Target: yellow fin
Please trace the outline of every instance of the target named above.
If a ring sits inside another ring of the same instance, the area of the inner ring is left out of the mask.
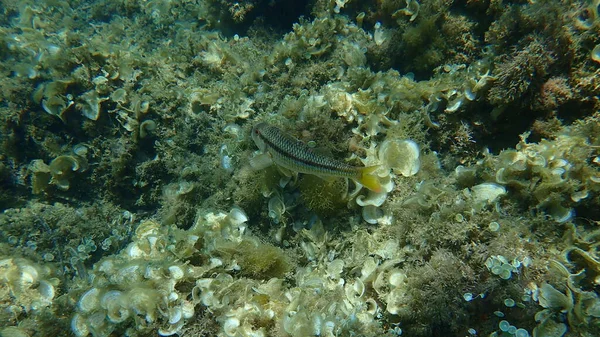
[[[382,192],[383,188],[377,176],[372,173],[379,168],[379,165],[366,167],[360,169],[360,177],[357,182],[376,193]]]

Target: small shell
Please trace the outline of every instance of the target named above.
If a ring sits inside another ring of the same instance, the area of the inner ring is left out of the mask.
[[[585,188],[584,190],[578,191],[571,194],[571,200],[575,201],[573,202],[578,202],[588,197],[589,195],[588,191]]]
[[[71,329],[75,335],[76,336],[81,337],[88,336],[90,332],[85,320],[81,315],[77,314],[75,314],[71,321]]]
[[[385,31],[381,28],[381,24],[382,23],[378,22],[375,25],[375,30],[373,36],[374,41],[377,46],[381,46],[385,41],[386,40]]]
[[[189,301],[183,300],[181,306],[181,311],[184,319],[189,319],[193,317],[195,312],[194,309],[194,305]]]
[[[492,203],[496,201],[498,197],[506,194],[506,189],[502,186],[498,185],[494,183],[482,183],[471,188],[473,197],[475,203]]]
[[[155,248],[156,245],[158,241],[158,237],[154,235],[150,236],[148,236],[147,239],[150,245],[151,249]]]
[[[573,217],[574,213],[572,209],[570,208],[563,207],[563,206],[559,204],[555,204],[550,207],[547,211],[558,223],[563,223],[569,220]]]
[[[370,298],[366,300],[366,312],[373,316],[377,314],[378,310],[378,305],[376,301],[372,298]]]
[[[363,266],[361,270],[361,277],[364,281],[370,279],[374,272],[377,268],[378,264],[377,263],[373,257],[367,257],[366,261],[363,264]]]
[[[460,97],[448,103],[448,105],[444,111],[448,113],[452,113],[457,111],[462,105],[464,101],[464,97]]]
[[[54,286],[50,283],[44,280],[43,280],[39,282],[38,290],[41,296],[45,299],[50,300],[54,298],[55,294],[55,290]]]
[[[284,203],[282,199],[278,196],[273,196],[268,202],[268,214],[271,219],[277,224],[278,224],[282,216],[285,212],[286,208]]]
[[[377,207],[381,206],[385,202],[387,197],[387,193],[375,193],[371,191],[370,190],[368,196],[361,195],[356,198],[356,202],[359,206],[364,207],[370,206]]]
[[[401,286],[406,283],[407,279],[407,278],[406,274],[400,271],[394,271],[389,277],[389,284],[397,288]]]
[[[338,279],[343,270],[344,266],[344,261],[339,259],[337,259],[330,262],[327,267],[327,273],[330,278],[334,279]]]
[[[86,145],[82,144],[78,144],[73,147],[73,153],[78,156],[82,157],[86,157],[86,156],[88,152],[88,148]]]
[[[232,337],[237,335],[237,331],[239,326],[240,326],[240,321],[236,318],[233,317],[226,320],[223,326],[223,329],[226,335]]]
[[[176,280],[178,280],[182,279],[185,275],[185,274],[184,270],[180,267],[176,265],[173,265],[168,268],[172,278]]]
[[[169,323],[171,324],[175,324],[179,322],[182,318],[183,317],[181,308],[177,307],[173,308],[169,311]]]
[[[471,88],[467,87],[464,92],[465,98],[470,101],[474,101],[477,97],[477,95]]]
[[[119,303],[120,299],[121,299],[122,293],[121,291],[113,290],[105,293],[102,297],[100,301],[100,304],[102,308],[106,309],[115,305]]]
[[[39,274],[36,268],[30,265],[22,265],[20,268],[21,276],[20,280],[21,284],[24,288],[28,288],[35,283],[36,283],[39,277]]]
[[[123,306],[124,300],[122,292],[114,290],[108,292],[102,296],[101,302],[101,306],[107,310],[106,316],[110,322],[115,323],[120,323],[125,321],[129,317],[130,313],[128,309]]]
[[[179,295],[179,294],[175,292],[171,292],[168,296],[168,298],[167,298],[169,302],[173,302],[178,300],[180,296]]]
[[[591,59],[596,62],[600,63],[600,44],[599,44],[595,46],[591,53]]]
[[[244,223],[248,221],[248,217],[244,211],[241,208],[237,207],[233,207],[226,218],[234,225],[238,225]]]
[[[384,214],[383,210],[375,206],[371,205],[367,205],[363,207],[362,212],[362,216],[365,221],[370,224],[377,224],[379,221],[379,219],[383,218]]]
[[[210,264],[209,269],[211,269],[219,267],[223,265],[223,261],[221,259],[217,258],[210,258]]]
[[[97,308],[99,304],[99,290],[96,288],[91,288],[91,289],[84,293],[81,297],[79,301],[78,306],[81,311],[85,313],[89,312]]]
[[[123,269],[119,270],[115,276],[115,280],[122,281],[129,281],[129,282],[133,281],[137,279],[141,276],[140,273],[140,266],[136,264],[135,264],[124,267]]]
[[[135,231],[135,236],[138,240],[151,234],[155,234],[159,232],[160,226],[161,225],[153,221],[145,221],[138,226]]]
[[[142,101],[140,104],[140,112],[145,113],[147,113],[149,110],[149,104],[151,104],[147,101]]]
[[[357,278],[354,283],[350,284],[347,285],[345,291],[346,289],[346,296],[349,301],[353,302],[362,297],[365,291],[365,286],[363,282],[358,278]]]
[[[158,334],[161,336],[171,336],[176,334],[180,331],[182,326],[183,326],[183,321],[180,322],[180,323],[173,325],[169,325],[169,326],[165,328],[161,328],[158,330]]]
[[[139,247],[137,243],[133,243],[129,245],[126,250],[127,254],[128,255],[132,258],[137,258],[141,257],[145,255],[145,252]]]
[[[314,313],[313,316],[312,321],[313,329],[312,334],[315,336],[319,336],[321,335],[322,319],[321,315],[317,313]]]
[[[505,173],[506,169],[504,168],[500,168],[496,173],[495,178],[496,182],[500,184],[506,184],[510,181],[505,177]]]

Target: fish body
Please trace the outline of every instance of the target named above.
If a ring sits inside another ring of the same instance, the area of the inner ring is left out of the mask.
[[[310,148],[300,141],[286,134],[276,127],[263,123],[259,123],[253,127],[252,134],[252,138],[260,150],[264,153],[268,154],[273,162],[279,166],[291,171],[308,174],[326,177],[340,177],[352,179],[371,190],[376,192],[380,192],[382,188],[377,178],[371,173],[377,169],[377,166],[367,167],[359,167],[350,165],[316,153]]]

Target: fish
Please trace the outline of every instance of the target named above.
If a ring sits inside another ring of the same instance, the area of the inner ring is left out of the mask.
[[[319,176],[325,178],[345,178],[350,179],[376,193],[380,193],[383,188],[377,177],[373,174],[379,167],[378,165],[365,167],[354,166],[317,153],[302,142],[288,135],[275,126],[263,122],[254,125],[251,135],[252,139],[263,155],[257,156],[251,159],[251,166],[257,169],[266,167],[273,163],[282,168],[289,171]]]

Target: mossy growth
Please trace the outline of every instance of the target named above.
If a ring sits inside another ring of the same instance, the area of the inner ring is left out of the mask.
[[[403,329],[409,336],[432,336],[437,331],[444,331],[446,335],[459,335],[459,331],[468,319],[467,302],[456,300],[458,294],[465,293],[461,287],[474,283],[473,270],[457,256],[446,250],[441,249],[433,252],[430,259],[424,265],[411,267],[406,271],[409,276],[405,298],[405,308],[415,308],[399,313],[399,318],[403,325]],[[419,322],[429,322],[425,325]]]
[[[262,243],[256,240],[245,239],[240,242],[225,242],[216,249],[224,256],[235,260],[240,267],[240,272],[242,276],[267,280],[273,278],[283,278],[287,273],[291,271],[293,265],[290,258],[283,250],[268,243]]]
[[[337,213],[345,207],[347,203],[347,199],[348,183],[346,179],[335,179],[329,181],[314,175],[303,175],[299,183],[299,187],[305,206],[316,213],[321,216],[329,216]]]
[[[263,194],[276,189],[279,187],[279,182],[282,177],[275,164],[263,170],[255,171],[247,167],[242,169],[237,172],[228,183],[227,189],[232,194],[234,203],[246,211],[250,217],[259,216],[260,212],[267,207],[263,204],[266,200]]]

